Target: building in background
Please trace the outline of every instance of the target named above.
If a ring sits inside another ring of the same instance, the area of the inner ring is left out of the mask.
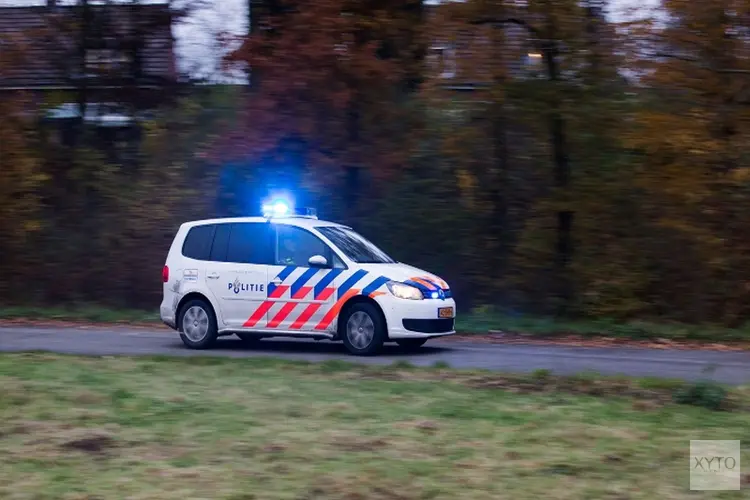
[[[172,30],[173,16],[168,4],[110,3],[59,5],[53,0],[48,0],[47,5],[0,7],[0,54],[0,93],[20,91],[27,95],[33,111],[40,112],[46,121],[58,125],[58,138],[64,142],[73,141],[79,123],[92,126],[106,138],[115,141],[132,139],[138,132],[137,121],[148,116],[165,101],[177,79]]]

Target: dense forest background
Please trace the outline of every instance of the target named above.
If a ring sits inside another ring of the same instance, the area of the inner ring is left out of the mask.
[[[437,273],[452,285],[460,309],[490,307],[509,312],[623,319],[644,318],[743,325],[750,316],[750,2],[746,0],[663,0],[656,10],[614,20],[606,0],[475,0],[431,6],[415,0],[296,0],[250,0],[248,36],[221,35],[216,46],[231,47],[223,63],[247,72],[250,85],[207,84],[185,74],[148,92],[122,81],[106,99],[122,103],[137,116],[125,135],[107,135],[81,118],[49,123],[43,110],[70,99],[83,110],[94,95],[84,84],[42,95],[24,89],[0,88],[0,300],[6,304],[96,303],[116,307],[156,308],[161,298],[160,272],[174,231],[186,219],[257,214],[261,198],[274,188],[293,191],[299,204],[316,207],[321,217],[350,224],[398,259]],[[0,32],[0,85],[11,70],[29,62],[28,44],[38,33]],[[78,40],[79,56],[98,33],[87,14],[92,7],[82,0],[65,28]],[[184,6],[169,19],[144,19],[127,41],[135,48],[139,37],[184,14]]]

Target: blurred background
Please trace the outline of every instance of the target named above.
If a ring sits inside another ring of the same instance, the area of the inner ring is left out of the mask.
[[[258,214],[262,198],[277,188],[293,192],[298,205],[315,207],[320,217],[349,224],[399,260],[437,273],[452,285],[460,310],[625,320],[640,318],[742,326],[750,316],[750,0],[529,0],[438,2],[407,0],[321,0],[43,1],[1,0],[0,5],[0,300],[4,305],[83,304],[156,310],[161,297],[161,269],[176,228],[187,219]]]

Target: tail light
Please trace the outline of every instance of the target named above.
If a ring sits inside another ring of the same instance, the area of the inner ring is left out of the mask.
[[[164,283],[167,283],[169,280],[169,269],[167,265],[166,264],[163,268],[162,273],[162,279]]]

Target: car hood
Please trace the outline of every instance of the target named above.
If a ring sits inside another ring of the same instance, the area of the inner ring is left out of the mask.
[[[445,290],[449,289],[449,285],[437,275],[409,265],[401,263],[395,263],[393,264],[363,264],[359,266],[370,273],[385,277],[391,280],[404,282],[411,281],[424,285],[428,283],[434,286]]]

